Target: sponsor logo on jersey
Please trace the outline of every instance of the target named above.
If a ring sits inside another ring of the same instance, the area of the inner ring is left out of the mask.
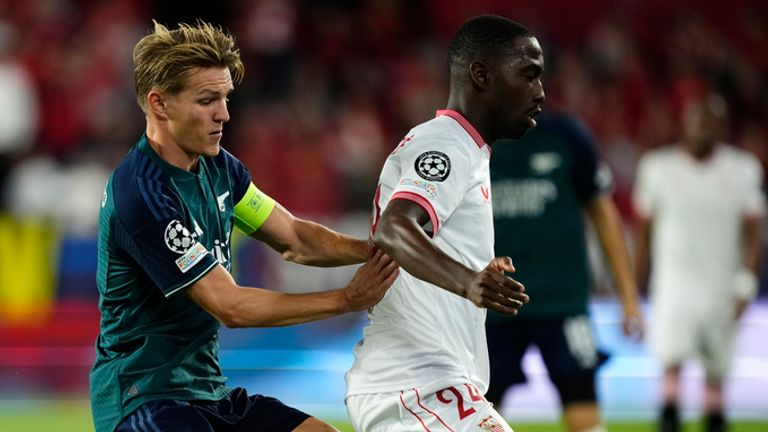
[[[554,202],[558,195],[557,185],[549,179],[524,179],[520,180],[510,179],[501,180],[493,183],[492,203],[495,216],[511,218],[518,217],[538,217],[544,214],[547,208],[547,204]]]
[[[490,187],[486,185],[484,185],[480,187],[484,202],[486,203],[490,203]]]
[[[195,242],[195,244],[182,256],[175,261],[176,265],[182,273],[186,273],[190,269],[204,257],[208,252],[203,245],[199,242]]]
[[[498,432],[505,432],[505,430],[501,424],[494,417],[490,416],[481,421],[478,425],[483,431]]]
[[[444,153],[436,151],[427,151],[418,156],[415,162],[414,167],[418,175],[424,179],[430,181],[442,182],[449,177],[451,165],[450,158]]]
[[[400,181],[400,185],[408,187],[416,188],[425,192],[433,199],[436,197],[437,192],[437,188],[433,184],[426,182],[422,180],[416,179],[405,178]]]
[[[530,163],[531,169],[538,174],[542,175],[550,173],[562,165],[562,158],[559,154],[552,152],[548,152],[544,153],[537,153],[531,156]]]
[[[165,243],[170,250],[176,253],[183,254],[196,242],[193,235],[179,220],[172,220],[167,226],[164,233],[164,239]]]

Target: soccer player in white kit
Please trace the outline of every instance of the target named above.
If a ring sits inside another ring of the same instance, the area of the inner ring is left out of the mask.
[[[397,431],[512,431],[484,396],[489,380],[488,357],[484,326],[486,307],[513,315],[528,299],[521,284],[503,273],[515,271],[509,258],[493,258],[493,224],[489,169],[492,142],[500,138],[517,138],[534,125],[545,98],[540,76],[543,69],[543,55],[539,43],[525,27],[503,17],[483,14],[468,21],[456,33],[449,48],[450,94],[446,109],[437,111],[437,117],[413,128],[385,161],[375,195],[372,234],[375,245],[394,258],[401,267],[401,274],[382,301],[369,310],[370,321],[355,351],[356,361],[346,376],[348,413],[356,430],[368,432]]]
[[[649,326],[649,344],[664,368],[662,391],[663,407],[659,422],[662,432],[676,432],[681,430],[678,411],[681,366],[686,359],[698,357],[705,371],[704,408],[708,432],[725,431],[722,384],[730,365],[737,321],[748,303],[756,295],[758,282],[756,277],[761,247],[760,228],[765,206],[762,190],[763,172],[757,159],[745,151],[716,142],[726,114],[725,102],[718,96],[711,96],[688,106],[684,114],[684,137],[682,145],[652,151],[640,160],[634,199],[638,220],[636,225],[638,270],[643,271],[651,254],[650,297],[653,316]]]

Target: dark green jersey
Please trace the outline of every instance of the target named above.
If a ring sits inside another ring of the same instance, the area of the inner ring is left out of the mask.
[[[495,229],[495,251],[497,256],[511,256],[517,270],[514,277],[525,285],[531,301],[520,310],[519,318],[551,318],[586,313],[589,289],[591,285],[583,218],[583,206],[610,187],[610,176],[606,170],[600,169],[591,138],[580,124],[564,116],[550,114],[538,117],[538,126],[519,140],[494,143],[491,161],[492,192]],[[489,313],[489,319],[500,319],[502,315]]]
[[[97,284],[100,292],[101,330],[96,343],[97,355],[91,374],[91,400],[96,431],[112,431],[121,419],[146,401],[163,398],[211,400],[223,397],[227,392],[218,359],[218,321],[182,292],[220,263],[230,269],[230,236],[235,222],[234,208],[252,187],[249,173],[239,161],[223,149],[215,158],[200,157],[196,174],[173,167],[159,157],[143,137],[113,173],[106,187],[101,205],[99,224]],[[261,205],[262,201],[255,200],[250,205]]]

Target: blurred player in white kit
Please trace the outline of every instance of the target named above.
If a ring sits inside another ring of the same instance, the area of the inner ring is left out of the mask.
[[[637,261],[638,274],[645,272],[650,256],[651,272],[649,281],[652,318],[649,327],[649,345],[663,366],[662,401],[659,430],[665,432],[680,432],[679,408],[681,368],[686,359],[697,358],[705,371],[704,411],[707,432],[723,432],[726,425],[723,401],[723,383],[730,366],[738,320],[758,289],[757,275],[761,249],[761,225],[765,211],[765,200],[762,191],[763,172],[758,160],[749,153],[718,141],[727,115],[727,106],[720,96],[710,95],[687,105],[683,115],[683,139],[681,144],[650,152],[640,160],[634,195],[634,203],[638,219],[636,227]]]

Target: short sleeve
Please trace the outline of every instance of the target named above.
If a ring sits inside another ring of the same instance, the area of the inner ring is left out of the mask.
[[[168,296],[194,283],[210,271],[218,262],[213,256],[197,239],[200,232],[193,222],[186,220],[180,198],[167,186],[160,168],[145,159],[146,166],[138,177],[127,171],[116,171],[113,181],[112,190],[114,198],[114,239],[118,247],[127,253],[148,276],[164,295]]]
[[[755,216],[760,217],[765,215],[766,208],[766,202],[763,189],[764,175],[762,167],[756,158],[748,154],[745,160],[745,168],[743,171],[745,178],[745,191],[744,214],[747,216]]]
[[[397,156],[400,160],[401,171],[393,190],[390,200],[399,199],[411,200],[422,206],[429,213],[433,234],[437,233],[441,224],[450,216],[459,204],[467,190],[472,174],[472,168],[468,145],[455,139],[434,136],[420,137],[416,136],[410,143],[399,150]]]

